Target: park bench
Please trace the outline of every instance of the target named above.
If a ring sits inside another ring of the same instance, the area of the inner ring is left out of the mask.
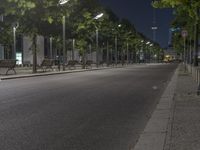
[[[52,59],[44,59],[41,64],[40,67],[43,71],[43,72],[47,70],[48,68],[52,70],[53,70],[53,68],[54,60]]]
[[[3,59],[5,60],[0,60],[0,68],[7,68],[6,75],[8,75],[8,73],[10,70],[14,70],[13,71],[16,75],[16,72],[14,68],[15,68],[16,64],[16,61],[18,60],[10,59]]]
[[[71,69],[72,66],[75,70],[76,68],[77,63],[78,65],[78,61],[74,60],[69,60],[67,64],[68,69]]]
[[[105,63],[105,61],[100,61],[99,65],[103,67]]]
[[[85,63],[85,67],[88,68],[88,67],[92,68],[92,64],[94,64],[92,60],[87,60]]]

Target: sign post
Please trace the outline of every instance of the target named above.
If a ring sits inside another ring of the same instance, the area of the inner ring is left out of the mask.
[[[187,30],[182,30],[181,34],[184,40],[184,67],[185,65],[184,69],[185,67],[184,71],[186,72],[186,38],[188,35],[188,34]]]

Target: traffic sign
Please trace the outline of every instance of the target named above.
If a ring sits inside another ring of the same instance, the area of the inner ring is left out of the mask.
[[[181,34],[183,38],[185,38],[189,35],[188,34],[187,30],[182,30]]]

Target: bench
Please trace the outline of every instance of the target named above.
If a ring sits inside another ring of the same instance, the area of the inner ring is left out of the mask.
[[[91,67],[92,69],[92,64],[94,64],[92,60],[88,60],[85,62],[85,66],[86,68]]]
[[[43,71],[43,72],[47,70],[45,69],[49,69],[48,68],[52,70],[53,70],[53,67],[52,67],[54,63],[54,60],[52,59],[44,59],[41,64],[40,67]]]
[[[76,69],[76,64],[78,64],[78,61],[74,60],[69,60],[66,66],[69,68],[67,69],[71,69],[71,67],[75,67],[73,68]]]
[[[105,61],[100,61],[99,65],[103,67],[105,63]]]
[[[13,71],[16,75],[16,72],[14,68],[15,68],[16,64],[16,61],[18,60],[10,59],[3,59],[5,60],[0,60],[0,68],[7,68],[6,75],[8,75],[8,73],[10,70],[14,70]]]

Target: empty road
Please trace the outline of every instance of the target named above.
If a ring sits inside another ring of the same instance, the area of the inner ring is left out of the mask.
[[[3,150],[128,150],[133,147],[139,137],[145,126],[160,97],[177,66],[176,64],[164,64],[162,65],[144,65],[125,68],[111,69],[67,74],[29,78],[8,80],[0,81],[0,149]]]

